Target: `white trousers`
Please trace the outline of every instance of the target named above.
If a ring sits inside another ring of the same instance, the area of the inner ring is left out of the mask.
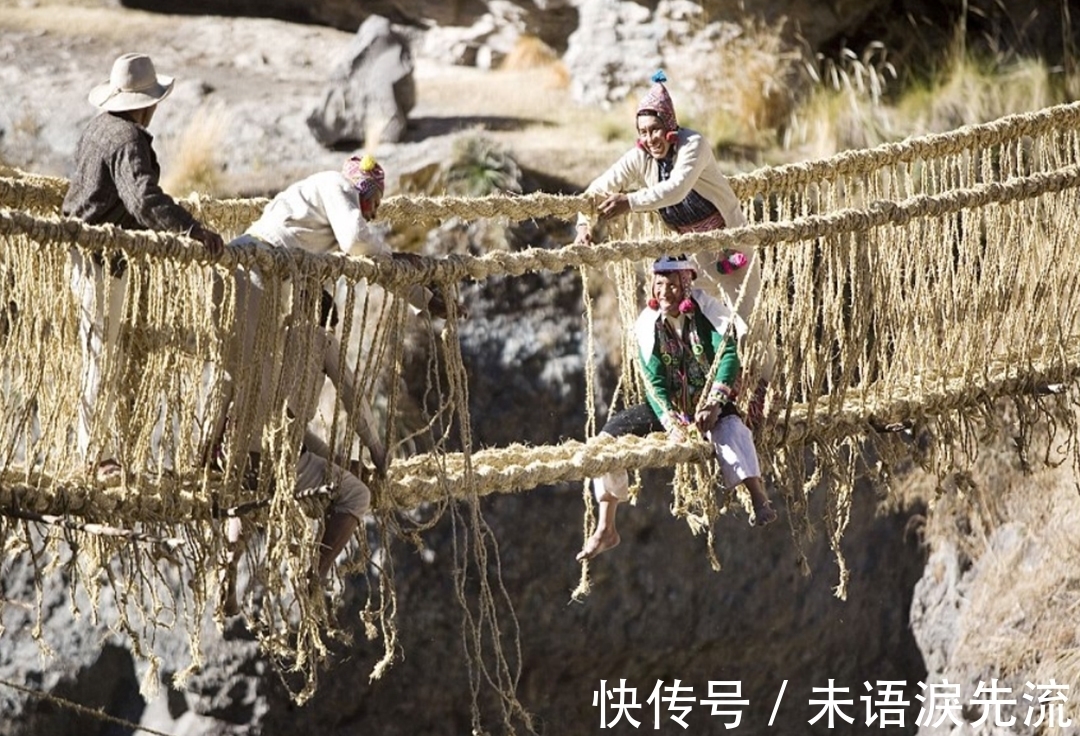
[[[117,278],[108,274],[108,265],[98,265],[87,255],[74,248],[70,252],[72,263],[71,288],[78,307],[80,349],[82,356],[82,390],[79,404],[76,430],[78,451],[84,460],[112,458],[117,450],[113,436],[100,437],[115,421],[115,397],[110,391],[107,405],[97,406],[103,375],[121,365],[123,357],[120,350],[119,335],[128,280],[127,270]],[[91,455],[91,441],[96,441],[95,454]]]
[[[732,489],[750,478],[761,476],[760,466],[752,434],[749,429],[738,415],[732,414],[721,418],[708,435],[713,445],[721,469],[725,489]]]
[[[713,444],[720,467],[725,489],[729,490],[744,482],[748,478],[761,477],[760,466],[752,434],[738,415],[732,414],[721,418],[707,435]],[[594,496],[599,502],[606,492],[621,501],[627,501],[629,496],[629,481],[628,472],[624,469],[612,471],[601,477],[593,479]]]

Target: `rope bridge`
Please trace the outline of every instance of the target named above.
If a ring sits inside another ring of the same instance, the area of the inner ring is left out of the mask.
[[[119,627],[136,639],[159,624],[166,568],[177,569],[189,584],[168,594],[170,612],[186,614],[193,662],[180,678],[200,666],[198,617],[212,603],[224,542],[219,519],[249,507],[265,531],[246,557],[252,577],[270,593],[257,622],[265,645],[307,676],[298,701],[314,692],[327,622],[325,603],[305,586],[316,545],[315,525],[324,501],[296,498],[279,478],[290,478],[304,429],[288,418],[283,381],[268,387],[256,367],[230,364],[231,339],[237,328],[235,268],[258,268],[269,284],[259,308],[256,354],[270,357],[278,376],[289,342],[317,330],[321,289],[333,286],[343,316],[336,328],[343,361],[375,415],[393,459],[386,479],[373,481],[375,520],[384,540],[421,533],[397,512],[427,505],[483,528],[479,497],[594,477],[620,467],[635,470],[676,466],[673,511],[712,536],[718,514],[741,501],[711,493],[711,448],[706,442],[671,443],[664,437],[587,437],[545,446],[473,447],[457,305],[462,283],[573,269],[580,274],[590,347],[603,319],[617,319],[623,356],[632,354],[631,323],[641,305],[648,262],[665,253],[713,254],[725,248],[755,250],[763,284],[750,329],[777,349],[757,444],[766,472],[786,498],[795,539],[808,537],[808,494],[828,493],[827,528],[840,570],[837,592],[843,596],[848,572],[840,548],[855,479],[868,474],[884,480],[896,469],[917,462],[943,478],[973,458],[981,431],[995,424],[1004,400],[1022,417],[1019,447],[1031,449],[1041,423],[1067,430],[1062,449],[1076,455],[1076,380],[1080,367],[1080,105],[1073,104],[813,162],[769,168],[731,178],[751,222],[745,227],[673,238],[648,217],[633,216],[604,243],[400,261],[233,246],[211,263],[183,236],[84,225],[58,216],[66,181],[0,168],[0,509],[0,539],[8,550],[59,553],[65,543],[78,544],[80,581],[92,591],[109,581],[124,593]],[[124,471],[107,484],[90,477],[72,441],[83,376],[78,307],[71,292],[72,258],[119,256],[127,261],[125,307],[116,327],[120,349],[106,356],[90,439],[115,446]],[[570,220],[593,205],[585,198],[536,194],[519,197],[391,197],[381,210],[392,225],[500,218],[513,222],[548,217]],[[205,463],[208,417],[221,412],[226,372],[239,402],[226,430],[227,447],[258,437],[265,469],[253,489],[239,451],[214,468]],[[392,559],[363,569],[377,595],[363,615],[367,634],[384,636],[386,655],[372,676],[378,676],[395,655]],[[182,201],[199,219],[228,236],[239,235],[261,212],[266,199],[219,200],[196,196]],[[331,447],[348,457],[363,457],[352,431],[359,419],[329,393],[321,405],[320,425]],[[439,288],[452,308],[444,322],[411,315],[397,296],[416,283]],[[495,639],[497,595],[484,586],[470,653],[481,659],[485,631]],[[512,694],[517,674],[503,666],[484,675],[506,693],[507,718],[523,717]],[[615,403],[642,396],[631,360],[624,360]],[[747,386],[766,376],[764,350],[751,344],[744,356]],[[422,406],[401,386],[406,367],[426,384]],[[595,367],[589,354],[587,436],[595,426]],[[67,518],[63,534],[44,534],[26,521]],[[103,524],[138,529],[137,536],[99,533]],[[594,307],[614,294],[618,307],[602,317]],[[119,581],[117,570],[142,570],[136,581]],[[426,365],[407,366],[418,345]],[[323,378],[309,371],[301,379],[316,386]],[[928,449],[911,436],[932,437]]]

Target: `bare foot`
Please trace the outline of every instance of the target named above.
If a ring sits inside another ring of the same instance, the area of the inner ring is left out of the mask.
[[[769,500],[764,500],[763,503],[754,503],[754,516],[752,521],[752,525],[762,527],[772,523],[777,519],[777,513]]]
[[[589,560],[606,551],[613,548],[619,544],[621,540],[617,530],[611,527],[604,529],[597,529],[589,539],[581,551],[576,558],[578,562]]]

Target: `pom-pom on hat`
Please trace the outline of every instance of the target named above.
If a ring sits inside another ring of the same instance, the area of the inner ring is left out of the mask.
[[[352,156],[345,162],[342,171],[359,193],[362,199],[370,199],[377,193],[381,195],[384,190],[385,174],[383,169],[369,153],[362,157]]]
[[[663,83],[668,80],[663,70],[658,70],[651,78],[653,85],[641,99],[637,108],[636,116],[651,114],[657,116],[668,131],[674,131],[678,129],[678,123],[673,103],[669,94]]]

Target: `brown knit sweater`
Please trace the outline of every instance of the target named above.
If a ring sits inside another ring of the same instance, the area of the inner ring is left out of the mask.
[[[63,215],[81,219],[91,224],[114,224],[129,229],[146,229],[188,232],[196,225],[195,219],[159,187],[160,167],[152,146],[152,136],[146,129],[119,115],[104,112],[91,120],[77,146],[75,168],[62,208]]]

